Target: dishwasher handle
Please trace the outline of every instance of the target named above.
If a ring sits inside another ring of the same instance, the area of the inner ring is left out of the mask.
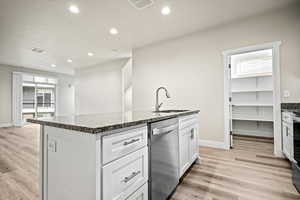
[[[157,135],[166,134],[170,133],[178,128],[178,127],[177,123],[176,125],[173,125],[161,128],[154,128],[152,131],[152,135]]]

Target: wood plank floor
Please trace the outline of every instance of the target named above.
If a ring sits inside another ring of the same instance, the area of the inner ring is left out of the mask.
[[[272,140],[266,139],[260,139],[241,137],[234,137],[234,149],[230,150],[224,150],[200,147],[200,151],[201,163],[193,166],[186,175],[181,184],[177,187],[176,191],[170,200],[246,200],[285,200],[300,199],[300,196],[292,184],[291,175],[291,166],[287,161],[273,156],[273,144]]]
[[[201,158],[201,164],[195,164],[187,174],[171,198],[173,200],[257,200],[281,200],[300,199],[300,196],[292,185],[290,164],[287,161],[273,157],[273,144],[268,140],[260,140],[240,137],[235,139],[235,149],[228,151],[210,148],[200,148]],[[36,125],[31,125],[21,128],[0,128],[0,200],[38,200],[38,145],[39,127]]]
[[[1,128],[0,131],[0,200],[38,200],[38,150],[39,130],[39,126],[35,125],[29,125],[22,128]]]

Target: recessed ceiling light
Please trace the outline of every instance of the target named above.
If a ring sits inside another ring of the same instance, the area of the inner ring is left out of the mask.
[[[70,5],[69,10],[71,13],[78,14],[80,11],[78,7],[79,6],[74,5]]]
[[[68,59],[67,61],[68,63],[72,63],[74,61],[72,59]]]
[[[110,30],[110,34],[114,35],[118,34],[118,30],[115,28],[111,28]]]
[[[54,64],[52,64],[51,67],[56,67],[56,65]]]
[[[162,15],[169,15],[171,11],[171,10],[168,6],[164,6],[166,7],[163,7],[161,11]]]
[[[94,55],[91,51],[90,53],[89,51],[88,56],[93,56]]]

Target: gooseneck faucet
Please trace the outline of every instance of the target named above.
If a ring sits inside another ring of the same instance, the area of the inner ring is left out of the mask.
[[[160,90],[164,90],[167,98],[170,98],[170,95],[168,91],[165,87],[159,87],[156,91],[156,98],[155,111],[158,112],[163,103],[159,103],[159,92]]]

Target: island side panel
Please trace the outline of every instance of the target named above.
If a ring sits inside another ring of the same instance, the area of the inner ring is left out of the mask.
[[[101,200],[102,190],[102,181],[101,183],[102,177],[102,171],[101,169],[102,165],[101,161],[102,157],[102,150],[101,139],[97,134],[96,139],[96,170],[95,168],[96,174],[96,184],[95,188],[96,192],[96,200]]]
[[[44,160],[44,147],[45,149],[44,140],[44,125],[41,125],[40,128],[39,146],[39,193],[39,199],[42,200],[44,199],[44,167],[45,169]]]
[[[63,129],[54,127],[44,126],[42,131],[43,147],[43,169],[42,173],[43,189],[43,200],[96,200],[96,194],[97,178],[101,174],[97,172],[98,165],[96,168],[97,162],[96,158],[101,156],[97,155],[96,140],[96,135],[87,133]]]

